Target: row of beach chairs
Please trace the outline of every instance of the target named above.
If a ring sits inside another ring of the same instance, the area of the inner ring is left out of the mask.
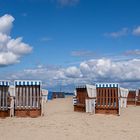
[[[95,113],[106,114],[115,114],[120,115],[121,109],[121,108],[125,108],[129,105],[134,105],[139,106],[140,104],[140,90],[130,90],[120,87],[121,86],[117,83],[96,83],[95,85],[91,85],[77,86],[75,91],[75,95],[73,98],[74,111],[87,112],[95,114]]]
[[[41,81],[32,81],[24,80],[20,81],[18,80],[14,81],[14,86],[9,85],[11,84],[10,81],[6,81],[2,80],[1,82],[0,80],[0,117],[6,117],[10,116],[11,117],[15,116],[20,117],[37,117],[41,115],[42,102],[41,97]]]

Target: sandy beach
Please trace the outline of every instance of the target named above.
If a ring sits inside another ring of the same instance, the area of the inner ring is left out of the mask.
[[[125,109],[121,109],[121,116],[105,115],[93,115],[91,114],[74,112],[73,110],[72,99],[70,96],[69,98],[61,99],[55,99],[46,103],[45,110],[45,115],[44,117],[34,118],[15,118],[17,117],[12,118],[0,119],[0,140],[95,140],[140,140],[140,107],[137,107],[131,106]]]

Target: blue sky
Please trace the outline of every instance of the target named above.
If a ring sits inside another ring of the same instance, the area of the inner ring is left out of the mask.
[[[4,1],[0,0],[0,16],[5,18],[9,24],[4,26],[5,23],[0,18],[0,32],[2,32],[2,36],[0,38],[1,49],[0,56],[0,78],[3,79],[41,79],[44,83],[44,87],[51,89],[62,86],[69,87],[73,85],[98,82],[119,82],[123,86],[133,88],[138,88],[140,81],[140,68],[136,68],[140,65],[140,17],[139,19],[140,11],[140,0],[11,0],[13,1],[6,0]],[[4,33],[12,39],[20,37],[24,39],[17,45],[15,51],[14,43],[11,45],[12,49],[1,43]],[[14,60],[12,56],[8,60],[5,51],[14,53]],[[3,29],[9,28],[10,33],[3,32]],[[20,43],[25,42],[23,48],[20,48]],[[18,50],[25,51],[19,53]]]

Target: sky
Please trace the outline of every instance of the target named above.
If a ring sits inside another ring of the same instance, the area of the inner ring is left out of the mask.
[[[93,84],[99,82],[111,82],[120,83],[120,86],[128,88],[140,88],[140,17],[139,19],[140,11],[140,0],[11,0],[13,1],[5,0],[0,0],[0,79],[10,79],[11,81],[21,79],[42,80],[44,88],[51,90],[60,90],[73,91],[75,86],[83,84]]]

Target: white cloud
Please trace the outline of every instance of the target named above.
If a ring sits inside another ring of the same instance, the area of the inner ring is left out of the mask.
[[[82,75],[80,69],[76,68],[78,67],[73,66],[72,67],[68,67],[65,71],[65,73],[66,77],[73,78],[77,78],[82,77]]]
[[[14,39],[10,36],[10,32],[12,28],[14,19],[11,15],[5,15],[1,17],[0,18],[0,66],[5,66],[13,64],[18,63],[20,62],[20,58],[24,55],[30,53],[32,50],[32,48],[27,44],[23,42],[22,41],[22,37],[17,37],[19,38]]]
[[[17,63],[19,62],[18,58],[20,57],[11,52],[3,52],[1,53],[0,51],[0,66],[4,66],[12,64]]]
[[[7,14],[1,17],[0,18],[0,33],[7,34],[9,34],[13,25],[13,21],[16,20],[10,15]]]
[[[102,58],[104,59],[93,60],[87,61],[82,63],[81,70],[83,69],[82,65],[87,65],[87,71],[85,67],[84,68],[84,73],[85,75],[89,75],[89,77],[93,77],[94,78],[93,81],[101,81],[106,79],[108,81],[119,81],[136,80],[140,80],[140,74],[139,76],[140,70],[140,59],[135,59],[127,61],[118,61],[120,62],[111,61],[110,59],[106,59]]]
[[[133,29],[133,35],[140,36],[140,26],[136,27],[138,28]]]
[[[104,34],[104,36],[114,38],[119,38],[120,37],[129,35],[129,33],[134,36],[140,36],[140,26],[138,26],[136,27],[131,29],[130,27],[130,29],[126,28],[122,28],[121,30],[114,32],[108,32]]]
[[[56,68],[42,67],[37,67],[33,69],[26,69],[26,70],[11,74],[8,75],[8,78],[14,79],[16,76],[16,79],[39,79],[43,81],[47,87],[54,87],[59,85],[63,86],[74,85],[90,83],[89,84],[96,82],[120,82],[122,87],[123,85],[128,88],[135,87],[139,88],[137,83],[140,83],[140,59],[134,59],[125,61],[114,61],[110,59],[103,58],[101,59],[92,59],[87,61],[81,62],[79,66],[73,66],[65,68],[59,68],[61,67]]]
[[[126,55],[140,55],[140,50],[138,49],[134,50],[130,50],[125,52]]]
[[[8,43],[7,42],[7,47],[8,51],[10,51],[18,55],[21,55],[26,54],[30,52],[31,52],[32,49],[29,45],[22,42],[22,38],[20,37],[16,39],[10,39]]]
[[[117,38],[128,35],[129,30],[127,29],[129,28],[123,28],[119,31],[107,33],[103,34],[108,37]]]

